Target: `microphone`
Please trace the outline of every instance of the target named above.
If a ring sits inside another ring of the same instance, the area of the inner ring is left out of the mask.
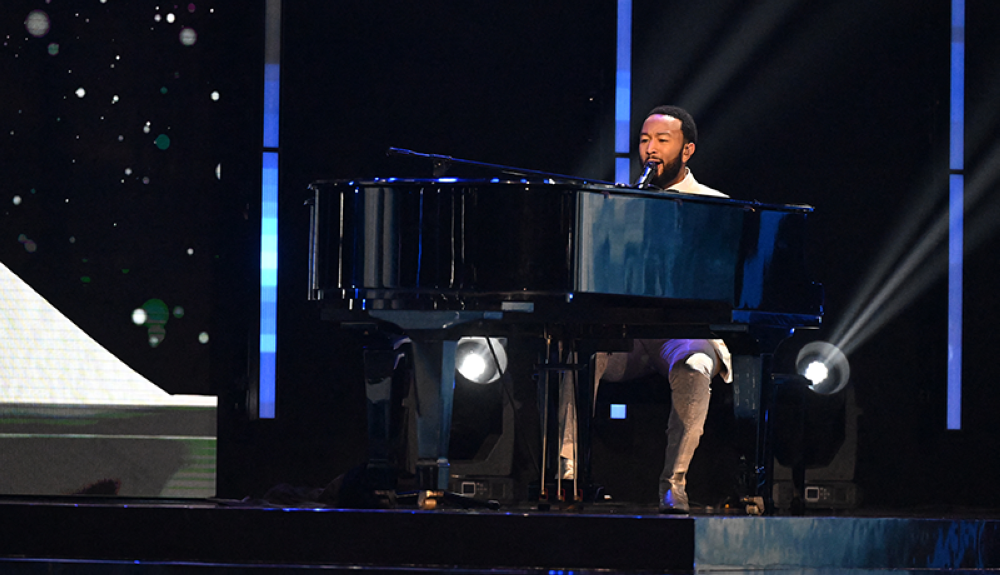
[[[393,147],[389,147],[386,153],[386,155],[390,157],[400,155],[400,156],[413,155],[422,155],[424,154],[419,154],[410,150]]]
[[[643,170],[633,186],[634,187],[640,189],[646,189],[650,187],[649,182],[656,173],[656,166],[660,163],[654,160],[650,160],[645,163]]]

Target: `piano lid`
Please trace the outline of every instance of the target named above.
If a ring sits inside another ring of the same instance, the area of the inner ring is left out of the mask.
[[[478,188],[497,185],[504,186],[529,185],[537,192],[554,191],[567,188],[613,194],[664,198],[668,197],[683,201],[704,201],[710,203],[720,202],[732,205],[739,205],[749,209],[761,209],[810,213],[814,211],[814,207],[807,204],[783,204],[763,203],[756,200],[743,200],[661,190],[639,189],[622,184],[612,185],[594,182],[585,178],[573,179],[544,178],[540,177],[522,178],[505,176],[490,178],[416,178],[378,177],[363,179],[340,179],[318,180],[309,184],[308,189],[315,191],[320,189],[349,187],[357,190],[374,187],[398,187],[402,188],[415,187],[449,189]]]
[[[550,296],[567,301],[584,296],[640,298],[650,309],[681,306],[726,309],[732,314],[803,314],[818,318],[823,304],[819,286],[809,280],[804,251],[809,206],[772,205],[723,198],[551,180],[511,179],[473,180],[387,178],[314,182],[310,297],[335,305],[339,300],[351,309],[502,309],[502,302],[531,301]]]

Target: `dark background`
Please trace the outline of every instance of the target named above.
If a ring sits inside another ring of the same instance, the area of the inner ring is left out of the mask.
[[[428,164],[384,155],[389,146],[596,178],[612,179],[615,64],[615,2],[386,2],[285,0],[283,13],[277,420],[251,421],[244,410],[248,355],[255,327],[263,28],[263,3],[215,1],[180,5],[17,2],[5,10],[0,144],[3,156],[1,261],[138,372],[170,391],[220,393],[220,496],[257,495],[278,482],[318,486],[363,461],[365,446],[359,343],[320,321],[314,305],[306,301],[306,186],[315,179],[431,175]],[[740,199],[813,205],[811,257],[813,276],[826,287],[825,337],[851,321],[848,313],[877,264],[886,257],[892,270],[947,211],[950,3],[942,0],[730,1],[634,1],[633,134],[650,108],[661,103],[679,103],[696,115],[701,136],[691,167],[701,181]],[[851,341],[852,384],[860,406],[857,479],[870,506],[998,505],[996,389],[991,362],[998,265],[990,246],[997,205],[994,153],[997,125],[995,66],[1000,9],[987,0],[967,2],[965,355],[963,431],[945,432],[947,330],[944,243],[920,257],[909,298],[896,294],[876,311],[880,327],[864,340]],[[185,307],[185,318],[168,322],[165,342],[152,349],[130,320],[131,310],[153,296]],[[53,29],[45,38],[27,38],[23,18],[36,7],[51,14]],[[198,44],[183,47],[176,38],[182,24],[197,29]],[[170,134],[171,146],[162,151],[152,143],[158,133]],[[173,25],[153,18],[171,10],[179,17]],[[26,251],[20,233],[37,242],[37,251]],[[212,334],[208,346],[196,342],[200,331]],[[57,56],[46,53],[51,42],[61,45]]]

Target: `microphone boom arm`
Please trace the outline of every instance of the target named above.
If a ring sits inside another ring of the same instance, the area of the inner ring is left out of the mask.
[[[533,175],[575,181],[588,182],[611,185],[615,183],[605,181],[536,170],[455,158],[444,155],[422,153],[405,149],[390,147],[387,151],[388,156],[398,155],[403,156],[412,156],[430,159],[434,165],[436,178],[444,173],[437,173],[441,168],[456,163],[491,169],[510,175],[523,176]]]

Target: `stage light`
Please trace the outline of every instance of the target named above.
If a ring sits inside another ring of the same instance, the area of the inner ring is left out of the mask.
[[[481,384],[486,384],[498,380],[506,370],[508,361],[504,341],[497,338],[471,337],[463,337],[458,342],[456,350],[456,369],[460,375],[470,381]]]
[[[810,381],[809,388],[816,393],[827,395],[838,392],[847,385],[850,374],[849,362],[843,352],[837,347],[825,341],[815,341],[807,344],[799,351],[796,361],[796,369],[798,373]]]

